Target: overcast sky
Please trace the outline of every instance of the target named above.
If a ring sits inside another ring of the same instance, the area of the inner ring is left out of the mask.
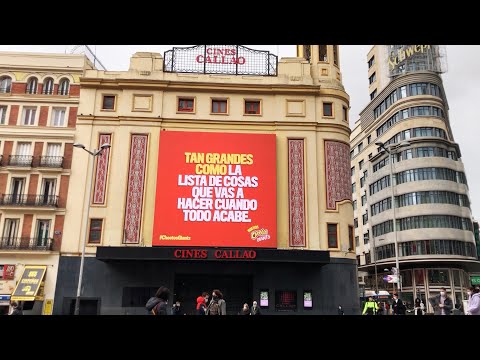
[[[476,102],[480,100],[480,72],[477,68],[480,61],[480,46],[467,46],[453,45],[447,47],[447,54],[448,70],[443,76],[445,89],[450,110],[450,121],[455,140],[460,146],[462,154],[462,160],[465,166],[470,193],[472,212],[476,219],[480,219],[480,186],[480,166],[477,158],[480,154],[479,148],[475,149],[475,143],[480,142],[478,138],[480,131],[480,119],[476,119]],[[351,99],[350,125],[353,127],[354,122],[358,119],[358,114],[369,102],[367,70],[367,61],[366,56],[372,45],[342,45],[340,49],[340,62],[345,88]],[[162,53],[175,45],[90,45],[107,70],[114,70],[127,71],[131,55],[138,51],[157,52]],[[69,53],[76,45],[0,45],[0,51],[24,51]],[[245,45],[252,48],[268,50],[282,57],[289,57],[296,56],[296,49],[294,45]]]

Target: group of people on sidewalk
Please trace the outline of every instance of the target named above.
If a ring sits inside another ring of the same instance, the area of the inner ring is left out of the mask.
[[[226,302],[221,291],[216,289],[211,292],[211,300],[208,292],[203,292],[202,295],[197,297],[196,304],[195,315],[227,315],[226,306]],[[170,290],[162,285],[157,291],[154,297],[152,297],[147,301],[146,310],[153,315],[169,315],[167,305],[170,294]],[[260,308],[255,300],[253,303],[251,309],[246,302],[238,315],[261,315]],[[172,308],[171,315],[180,315],[184,314],[180,302],[176,301]]]
[[[434,311],[434,315],[463,315],[462,307],[462,303],[457,303],[454,309],[452,299],[449,297],[445,288],[441,288],[441,291],[435,296],[428,299]],[[480,288],[471,286],[467,289],[468,300],[468,305],[464,315],[480,315]],[[363,308],[362,315],[383,315],[384,311],[371,296],[365,303]],[[392,315],[406,315],[406,307],[403,301],[399,299],[398,294],[394,293],[393,295],[392,310]],[[417,297],[413,310],[415,315],[425,315],[425,304]]]

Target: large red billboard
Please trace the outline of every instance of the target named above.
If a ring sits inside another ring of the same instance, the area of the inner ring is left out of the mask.
[[[276,139],[274,134],[253,134],[162,131],[160,137],[154,224],[152,246],[192,246],[277,248],[276,232]]]

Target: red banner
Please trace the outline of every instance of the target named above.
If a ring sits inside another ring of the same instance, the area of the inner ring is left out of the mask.
[[[276,231],[276,139],[274,134],[252,134],[163,131],[160,136],[159,156],[154,228],[152,246],[196,246],[277,248]]]
[[[15,278],[15,265],[10,265],[6,264],[8,265],[4,265],[3,272],[3,280],[14,280]]]

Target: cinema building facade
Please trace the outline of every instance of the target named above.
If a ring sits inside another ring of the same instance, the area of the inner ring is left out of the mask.
[[[218,288],[225,294],[228,314],[237,314],[245,302],[259,301],[263,314],[336,314],[337,305],[342,305],[346,314],[359,314],[358,290],[351,195],[348,116],[349,100],[341,81],[338,45],[302,45],[297,48],[298,57],[278,59],[272,54],[235,45],[202,45],[189,48],[175,48],[165,53],[137,53],[132,56],[129,70],[116,72],[89,70],[81,80],[81,98],[77,122],[76,142],[93,151],[108,143],[112,146],[94,158],[78,147],[74,154],[53,314],[72,314],[78,281],[80,258],[85,238],[86,251],[80,314],[146,314],[144,303],[163,284],[172,290],[172,301],[181,300],[185,314],[194,313],[195,299],[203,292]]]

